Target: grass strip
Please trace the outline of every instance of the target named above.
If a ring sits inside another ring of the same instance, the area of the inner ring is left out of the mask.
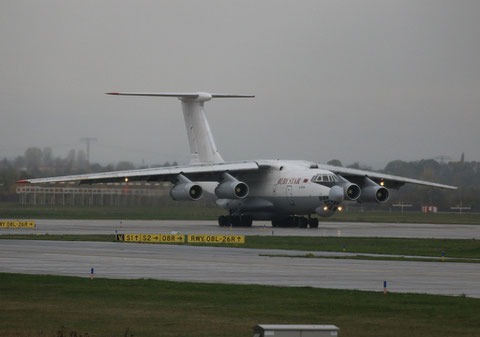
[[[253,335],[252,327],[259,323],[284,324],[333,324],[338,326],[342,337],[382,336],[387,337],[414,336],[476,336],[480,328],[480,300],[461,296],[457,297],[415,294],[382,293],[379,281],[379,292],[324,289],[304,287],[284,287],[190,283],[149,280],[120,280],[38,275],[0,274],[0,318],[0,336],[87,336],[92,337],[119,336],[182,336],[186,337],[221,336],[241,337]]]
[[[211,246],[268,249],[284,249],[288,250],[341,252],[379,254],[384,254],[435,257],[442,257],[442,250],[448,258],[480,258],[480,240],[470,239],[438,239],[384,238],[340,237],[269,236],[247,236],[244,244],[194,244],[184,243],[191,245],[206,245]],[[0,239],[43,240],[72,241],[101,241],[110,242],[114,241],[114,235],[40,235],[18,234],[10,234],[8,235],[0,235]],[[152,244],[162,244],[160,243],[148,243]]]
[[[22,205],[7,203],[0,203],[0,218],[5,219],[75,219],[114,220],[216,220],[219,215],[225,214],[224,210],[214,207],[202,207],[196,206],[190,207],[177,205],[173,206],[169,205],[164,207],[105,207],[42,205]]]
[[[380,256],[360,255],[338,256],[319,256],[312,254],[298,255],[276,254],[259,254],[259,256],[272,257],[302,258],[334,259],[355,260],[369,260],[392,261],[402,261],[425,262],[441,262],[442,260],[429,257],[421,258],[413,257],[391,256]],[[448,258],[443,262],[468,263],[480,263],[480,259],[470,259],[452,258]]]

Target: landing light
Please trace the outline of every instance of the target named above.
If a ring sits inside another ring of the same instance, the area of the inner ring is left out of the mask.
[[[328,211],[328,207],[326,205],[323,209],[324,211]]]
[[[337,210],[341,212],[343,210],[342,206],[338,206]]]
[[[383,185],[385,184],[384,181],[381,181],[380,184],[381,186],[385,186]]]
[[[128,182],[129,181],[128,177],[125,177],[125,182]]]

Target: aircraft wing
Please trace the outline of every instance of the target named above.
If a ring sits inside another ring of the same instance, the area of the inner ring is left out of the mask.
[[[419,185],[454,190],[458,188],[455,186],[445,185],[422,180],[408,178],[386,174],[370,171],[360,170],[358,169],[346,168],[329,165],[318,164],[318,167],[321,169],[327,170],[339,175],[350,181],[355,182],[362,178],[366,176],[371,179],[377,182],[377,183],[384,182],[385,187],[397,189],[407,183]]]
[[[17,183],[47,183],[70,182],[78,182],[82,184],[106,183],[117,182],[140,182],[169,181],[175,183],[179,174],[183,175],[194,181],[217,181],[221,180],[221,176],[224,172],[237,173],[248,171],[252,171],[261,169],[255,161],[246,161],[244,162],[218,163],[206,164],[197,164],[180,166],[153,168],[134,170],[118,171],[64,176],[28,179],[17,181]]]

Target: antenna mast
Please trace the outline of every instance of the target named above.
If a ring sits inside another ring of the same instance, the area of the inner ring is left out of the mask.
[[[98,140],[94,137],[84,137],[80,139],[81,142],[85,142],[86,144],[86,154],[88,163],[90,163],[90,144]]]

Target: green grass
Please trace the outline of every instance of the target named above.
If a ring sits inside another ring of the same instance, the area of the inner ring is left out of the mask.
[[[102,219],[125,220],[216,220],[219,215],[226,214],[225,210],[215,207],[202,207],[193,203],[183,202],[173,203],[171,202],[161,207],[156,206],[146,207],[96,207],[80,206],[22,205],[11,203],[0,203],[0,219]],[[440,213],[434,214],[428,214],[413,212],[361,212],[357,211],[347,212],[337,212],[332,218],[320,218],[320,221],[355,222],[396,223],[428,223],[451,224],[480,224],[480,214],[476,213],[464,214]]]
[[[286,287],[189,283],[148,280],[120,280],[51,276],[8,274],[0,274],[0,336],[59,336],[59,330],[65,336],[78,335],[93,337],[126,336],[183,336],[187,337],[218,336],[244,337],[253,335],[252,327],[260,323],[303,324],[333,324],[340,327],[340,336],[345,337],[381,336],[385,337],[422,336],[477,336],[480,329],[480,300],[470,298],[412,294],[402,294],[359,291]]]
[[[200,207],[196,206],[192,207],[187,204],[183,206],[145,207],[112,207],[62,206],[40,205],[37,206],[0,203],[0,219],[102,219],[125,220],[216,220],[219,215],[226,214],[223,209],[212,207]]]
[[[260,256],[273,257],[301,258],[310,258],[331,259],[354,260],[370,260],[393,261],[403,261],[426,262],[442,262],[441,259],[429,257],[415,258],[416,257],[388,256],[372,256],[366,255],[344,256],[318,256],[311,253],[303,255],[298,255],[276,254],[260,254]],[[480,259],[458,258],[448,258],[443,262],[458,263],[480,263]]]
[[[355,222],[393,223],[421,223],[444,224],[480,224],[480,213],[465,213],[461,214],[457,213],[437,213],[403,212],[392,212],[382,211],[376,212],[344,211],[335,213],[331,218],[321,219],[321,221]]]
[[[405,255],[432,256],[440,256],[444,250],[447,257],[470,258],[480,258],[480,240],[470,239],[444,239],[376,238],[350,237],[301,237],[281,236],[273,237],[257,236],[247,237],[245,247],[300,250],[307,251],[325,251],[338,252],[343,251],[344,246],[346,252],[361,253],[386,254]]]
[[[33,234],[3,234],[5,235],[0,235],[0,239],[25,240],[40,240],[63,241],[79,241],[102,242],[114,242],[114,235],[98,235],[94,234],[84,235],[57,235],[43,234],[39,235]]]
[[[290,250],[343,252],[344,246],[346,252],[359,253],[386,254],[403,255],[412,255],[432,257],[441,257],[442,251],[445,251],[447,257],[464,258],[480,258],[480,240],[470,239],[425,239],[391,238],[334,237],[273,236],[247,236],[245,240],[245,244],[235,244],[231,245],[223,244],[190,244],[193,245],[206,245],[249,248],[272,249],[285,249]],[[16,234],[9,234],[5,235],[0,235],[0,239],[22,239],[45,240],[76,241],[113,241],[113,235],[38,235]]]

